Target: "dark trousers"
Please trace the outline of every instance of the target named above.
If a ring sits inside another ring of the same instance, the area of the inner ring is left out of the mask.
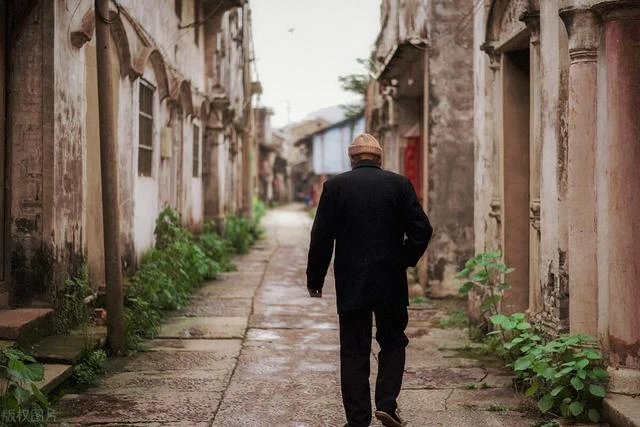
[[[372,312],[376,316],[376,339],[381,349],[378,355],[378,371],[375,392],[376,409],[392,413],[397,409],[397,399],[401,386],[405,363],[405,348],[409,342],[404,332],[408,322],[407,306],[396,306],[383,303],[376,303],[371,308],[352,310],[339,315],[340,334],[341,384],[342,396],[349,427],[370,426],[372,415],[369,380],[370,372],[370,359],[372,336]]]

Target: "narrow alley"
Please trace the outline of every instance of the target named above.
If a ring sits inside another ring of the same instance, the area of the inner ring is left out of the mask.
[[[122,424],[237,426],[343,426],[344,420],[339,384],[337,319],[332,278],[327,281],[323,299],[309,299],[305,287],[306,254],[311,220],[307,212],[297,204],[269,211],[263,221],[267,234],[249,254],[235,259],[239,272],[225,273],[221,279],[206,284],[195,294],[189,307],[169,318],[157,338],[148,342],[148,350],[133,357],[110,361],[109,372],[96,387],[74,394],[66,394],[58,403],[59,420],[75,425]],[[438,327],[438,321],[447,315],[443,300],[412,305],[410,313],[408,358],[399,411],[409,426],[529,426],[536,418],[510,387],[511,378],[498,361],[465,358],[466,330]],[[375,344],[371,363],[375,374]]]

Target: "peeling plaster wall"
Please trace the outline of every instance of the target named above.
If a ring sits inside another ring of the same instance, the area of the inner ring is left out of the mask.
[[[457,294],[459,283],[454,276],[473,253],[473,152],[473,103],[472,56],[473,32],[470,28],[462,29],[460,23],[464,16],[474,4],[474,1],[460,0],[453,2],[430,2],[428,21],[430,46],[428,53],[428,64],[429,86],[428,90],[429,132],[428,140],[429,148],[428,168],[429,214],[434,226],[434,236],[428,251],[428,292],[434,296]]]
[[[204,31],[202,25],[191,28],[180,29],[179,25],[186,25],[194,22],[195,18],[194,11],[194,0],[182,0],[182,20],[179,20],[175,12],[173,1],[154,1],[152,10],[146,1],[134,0],[123,0],[119,2],[126,8],[148,35],[162,54],[168,66],[174,69],[194,86],[200,93],[205,93],[206,89],[204,85]],[[200,31],[198,46],[194,43],[195,38],[194,31]],[[200,13],[200,19],[204,18],[203,9]]]
[[[540,288],[534,291],[542,295],[542,306],[534,308],[538,318],[550,329],[557,328],[566,329],[568,325],[568,308],[565,258],[563,254],[567,249],[566,193],[561,182],[562,176],[566,176],[566,161],[564,154],[567,141],[566,127],[567,81],[569,62],[566,30],[558,16],[558,0],[540,2],[540,7],[541,91],[540,95],[541,101],[542,145],[540,166],[541,232],[541,250],[539,262],[540,276],[541,281],[533,285]]]
[[[60,1],[39,2],[18,32],[9,61],[12,73],[10,77],[7,146],[8,177],[11,187],[9,215],[11,247],[6,255],[12,259],[12,279],[15,303],[28,303],[31,296],[53,301],[54,291],[88,259],[94,286],[104,282],[98,125],[93,2]],[[205,87],[205,26],[182,29],[178,27],[204,17],[202,9],[198,18],[194,12],[195,0],[183,0],[182,21],[176,16],[173,2],[159,2],[151,11],[145,1],[123,0],[121,11],[112,27],[113,93],[116,117],[123,267],[129,271],[141,254],[154,244],[154,222],[160,210],[169,205],[178,208],[184,224],[195,229],[201,228],[204,214],[203,176],[218,176],[221,190],[228,194],[227,211],[241,204],[240,180],[242,163],[237,155],[245,122],[246,44],[241,41],[243,34],[243,12],[235,9],[224,13],[222,34],[226,42],[222,64],[233,120],[216,138],[224,152],[212,163],[204,161],[208,106],[203,97],[212,89]],[[138,150],[139,76],[155,85],[152,173],[150,177],[138,177]],[[175,146],[170,160],[161,158],[161,138],[170,123],[170,105],[180,105],[182,125],[179,136],[180,146]],[[200,127],[200,176],[193,177],[193,123]],[[200,34],[197,45],[194,30]]]
[[[54,122],[53,100],[54,96],[53,65],[54,58],[53,43],[53,25],[54,3],[44,2],[37,6],[25,20],[24,25],[13,36],[12,48],[9,59],[10,85],[7,89],[9,106],[7,139],[8,173],[10,184],[10,220],[11,245],[7,256],[11,257],[12,303],[23,303],[28,298],[39,294],[47,296],[53,281],[53,260],[54,244],[68,240],[73,251],[81,241],[80,229],[67,236],[53,233],[57,219],[53,215],[54,171],[62,165],[55,165],[53,136]],[[66,207],[72,215],[77,214],[75,205],[71,204]],[[65,140],[65,148],[74,149],[74,141]],[[69,222],[76,227],[78,218],[71,217]],[[72,169],[78,165],[64,164]],[[45,268],[36,268],[39,263]]]

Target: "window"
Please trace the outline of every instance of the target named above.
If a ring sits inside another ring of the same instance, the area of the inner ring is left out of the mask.
[[[194,124],[193,127],[193,177],[199,177],[200,173],[200,130],[198,126]]]
[[[175,13],[180,21],[182,18],[182,0],[175,0],[174,6],[175,8]]]
[[[154,87],[140,78],[139,91],[139,133],[138,156],[138,176],[151,176],[152,168],[153,146],[153,109]]]
[[[197,47],[199,45],[199,41],[200,25],[201,27],[200,20],[200,3],[198,0],[194,0],[194,41]]]

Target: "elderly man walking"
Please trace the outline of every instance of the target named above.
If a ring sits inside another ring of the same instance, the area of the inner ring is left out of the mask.
[[[321,297],[324,281],[331,259],[335,242],[334,268],[340,333],[341,387],[348,427],[369,426],[372,418],[369,381],[372,332],[372,312],[376,322],[376,339],[380,346],[375,392],[376,416],[384,426],[403,426],[402,422],[396,411],[405,363],[405,348],[409,342],[404,332],[408,322],[408,291],[406,268],[415,265],[426,249],[432,234],[432,227],[418,200],[413,186],[406,177],[381,169],[382,150],[377,140],[369,134],[359,134],[349,146],[352,170],[328,180],[324,185],[312,229],[307,268],[307,286],[310,297]]]

